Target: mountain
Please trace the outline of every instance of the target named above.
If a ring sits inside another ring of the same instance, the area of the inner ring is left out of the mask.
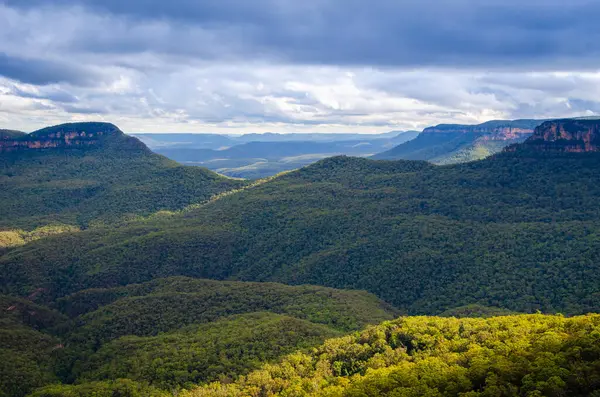
[[[596,395],[599,389],[599,315],[572,316],[600,310],[600,157],[596,144],[600,121],[560,120],[540,125],[529,139],[481,161],[440,166],[423,161],[385,161],[339,156],[266,180],[228,190],[182,211],[149,211],[149,216],[123,220],[122,216],[106,217],[106,208],[85,231],[68,223],[62,233],[54,233],[55,225],[3,237],[23,240],[0,253],[0,337],[0,397],[173,396],[187,397],[268,395],[363,396],[396,395]],[[98,178],[98,164],[122,175],[103,186],[129,191],[151,174],[152,184],[134,201],[141,206],[165,186],[157,169],[165,164],[189,170],[153,153],[134,138],[126,137],[112,125],[66,126],[8,139],[2,157],[19,164],[10,170],[33,181],[4,199],[33,201],[58,174],[70,183],[81,175]],[[75,213],[84,220],[93,207],[86,205],[57,212],[57,219]],[[438,315],[434,317],[397,317],[400,313]],[[512,314],[538,311],[568,315]],[[180,174],[165,174],[175,182],[181,182]]]
[[[153,150],[161,148],[213,149],[217,150],[238,144],[234,136],[215,134],[172,133],[133,133],[128,135],[136,137]]]
[[[160,210],[177,210],[191,204],[202,202],[221,192],[243,186],[244,182],[227,178],[202,168],[182,166],[162,156],[154,154],[140,140],[126,135],[110,123],[71,123],[46,128],[27,134],[13,133],[0,140],[0,198],[3,204],[0,210],[0,230],[24,229],[28,231],[46,225],[66,224],[75,227],[87,227],[94,223],[114,221],[126,217],[150,214]]]
[[[41,301],[51,301],[85,288],[107,288],[172,275],[208,278],[280,282],[366,290],[410,314],[438,314],[453,308],[473,304],[524,312],[544,311],[577,314],[600,310],[600,267],[595,253],[600,251],[600,166],[600,153],[559,153],[544,151],[518,151],[501,153],[479,162],[440,166],[421,161],[376,161],[362,158],[334,157],[221,198],[184,213],[163,215],[110,230],[99,229],[41,239],[11,250],[0,259],[0,287],[3,293],[23,295],[42,287]]]
[[[409,396],[597,396],[600,390],[600,346],[598,338],[600,331],[600,316],[592,315],[570,318],[558,316],[530,315],[475,319],[438,318],[428,317],[401,318],[347,337],[329,340],[309,353],[298,353],[287,356],[280,363],[267,365],[234,383],[216,382],[182,394],[183,397],[301,396]]]
[[[525,141],[523,145],[516,145],[508,147],[507,151],[525,150],[539,152],[557,152],[572,153],[595,152],[600,151],[600,121],[597,119],[565,119],[544,123],[536,128],[534,133]]]
[[[123,394],[99,394],[104,395],[129,395],[122,390],[142,389],[140,397],[193,386],[208,381],[233,379],[293,351],[311,348],[330,338],[393,318],[397,313],[393,308],[367,293],[359,291],[345,291],[309,286],[294,287],[271,283],[224,282],[177,277],[157,279],[147,283],[111,289],[84,290],[55,302],[53,308],[36,304],[27,299],[0,295],[0,396],[20,397],[39,387],[61,382],[73,382],[86,385],[79,386],[83,395],[94,395],[91,390],[118,388]],[[64,395],[51,390],[60,390],[63,386],[49,386],[42,395]],[[124,384],[112,381],[125,377]]]
[[[359,141],[335,141],[331,142],[311,141],[292,141],[254,142],[244,143],[220,150],[184,148],[158,148],[156,152],[186,165],[200,165],[225,175],[236,177],[254,179],[267,177],[285,171],[296,169],[313,163],[324,158],[342,154],[361,156],[370,155],[392,145],[391,139],[378,139]],[[400,138],[394,138],[396,142]]]
[[[0,140],[9,140],[26,135],[24,132],[18,131],[16,130],[0,129]]]
[[[233,177],[252,179],[264,178],[285,171],[296,169],[313,163],[321,159],[341,154],[359,156],[368,156],[414,138],[419,133],[413,132],[393,131],[385,134],[247,134],[240,136],[223,136],[211,134],[136,134],[156,152],[183,164],[203,166],[222,174]]]
[[[390,131],[390,132],[378,134],[342,133],[249,133],[240,135],[236,135],[201,133],[131,133],[130,135],[136,137],[146,144],[152,149],[156,149],[161,147],[182,148],[207,149],[213,149],[217,150],[241,144],[253,142],[327,142],[350,141],[365,141],[399,139],[404,136],[408,137],[414,135],[417,131]]]
[[[532,134],[535,127],[542,123],[542,120],[516,120],[512,121],[498,120],[475,125],[444,124],[424,129],[416,138],[391,149],[375,155],[373,159],[388,160],[404,159],[409,160],[426,160],[434,163],[443,164],[462,162],[482,159],[500,151],[505,147],[515,143],[521,143]]]

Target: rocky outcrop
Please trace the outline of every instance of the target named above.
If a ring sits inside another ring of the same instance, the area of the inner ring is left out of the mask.
[[[600,151],[600,119],[564,119],[546,122],[536,128],[534,134],[530,137],[521,145],[514,145],[507,148],[506,151],[513,152],[524,149],[542,152],[559,152],[572,153],[595,152]]]
[[[385,152],[372,156],[376,159],[389,160],[425,160],[442,164],[475,160],[500,151],[505,147],[511,144],[522,142],[533,133],[535,127],[544,122],[540,120],[516,120],[512,121],[496,120],[477,125],[443,124],[427,128],[414,139],[399,145]]]
[[[443,124],[427,128],[423,130],[422,134],[445,134],[468,135],[486,140],[491,140],[508,141],[518,139],[524,139],[533,133],[536,126],[543,121],[525,119],[512,121],[506,120],[497,120],[475,125]]]
[[[6,153],[27,150],[38,150],[64,148],[79,148],[98,147],[107,144],[118,144],[124,148],[135,149],[145,149],[145,146],[135,138],[128,137],[114,125],[109,123],[95,123],[72,123],[59,125],[38,130],[29,134],[15,134],[11,136],[7,134],[4,139],[0,139],[0,152]]]

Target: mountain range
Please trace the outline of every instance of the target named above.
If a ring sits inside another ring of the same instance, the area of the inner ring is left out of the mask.
[[[413,140],[401,144],[387,151],[374,155],[373,159],[392,160],[426,160],[438,164],[447,164],[470,161],[479,160],[501,151],[505,147],[515,143],[520,143],[526,140],[532,134],[537,126],[543,123],[543,120],[526,120],[496,120],[477,125],[442,124],[434,127],[427,128]]]
[[[311,164],[321,159],[338,155],[360,156],[383,160],[424,160],[437,164],[449,164],[479,160],[499,152],[508,146],[525,141],[544,120],[495,120],[476,125],[443,124],[426,128],[422,132],[412,131],[403,132],[399,131],[373,135],[363,134],[247,134],[238,136],[211,134],[134,134],[158,153],[184,164],[203,166],[225,175],[250,179],[258,179]]]
[[[28,134],[4,131],[0,141],[2,209],[0,213],[0,362],[0,397],[133,396],[221,396],[538,395],[593,395],[600,389],[599,316],[587,313],[600,311],[600,120],[563,119],[543,122],[527,133],[524,124],[493,124],[482,133],[509,146],[482,160],[437,166],[426,160],[379,160],[335,155],[294,171],[252,183],[223,176],[201,167],[187,167],[152,152],[139,140],[106,123],[77,123],[51,127]],[[446,126],[428,132],[459,134],[456,126]],[[463,135],[481,134],[465,129]]]
[[[239,136],[208,134],[133,134],[158,153],[184,164],[202,166],[228,176],[252,179],[257,179],[274,175],[284,171],[296,169],[324,158],[339,155],[369,156],[412,139],[419,134],[415,131],[394,131],[386,134],[279,134],[272,133],[260,134],[247,134]]]

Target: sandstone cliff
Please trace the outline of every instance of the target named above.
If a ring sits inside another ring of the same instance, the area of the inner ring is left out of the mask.
[[[532,136],[527,139],[522,145],[512,145],[505,150],[513,152],[522,149],[533,150],[541,152],[572,152],[576,153],[600,151],[600,119],[564,119],[546,122],[536,128]]]
[[[70,149],[99,147],[108,144],[124,149],[146,149],[145,145],[135,138],[126,136],[119,128],[112,124],[108,123],[101,123],[89,122],[87,123],[71,123],[54,126],[35,131],[29,134],[0,134],[3,139],[0,139],[0,153],[16,152],[23,151],[35,151],[47,149]]]

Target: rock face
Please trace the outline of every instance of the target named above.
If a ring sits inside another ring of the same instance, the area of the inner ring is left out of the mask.
[[[521,145],[514,145],[507,148],[506,151],[514,152],[520,149],[524,149],[533,150],[541,152],[561,152],[572,153],[595,152],[600,151],[600,119],[565,119],[546,122],[536,128],[534,134],[530,137]]]
[[[443,124],[425,129],[414,139],[387,151],[374,156],[375,159],[394,160],[402,159],[411,160],[425,160],[437,163],[443,164],[476,160],[498,152],[508,145],[522,142],[534,132],[535,127],[543,122],[542,120],[502,120],[492,121],[477,125]]]
[[[492,121],[477,125],[442,124],[434,127],[430,127],[423,130],[422,134],[458,134],[463,135],[467,134],[479,138],[487,140],[513,140],[527,137],[533,133],[535,127],[541,122],[536,120],[515,120],[513,121]]]
[[[107,123],[92,123],[75,123],[63,124],[38,130],[29,134],[4,134],[0,140],[0,153],[16,152],[30,150],[38,150],[63,148],[67,149],[72,148],[78,148],[97,147],[102,146],[108,143],[113,144],[117,144],[123,148],[128,149],[145,149],[145,146],[135,138],[127,136],[113,124]]]

